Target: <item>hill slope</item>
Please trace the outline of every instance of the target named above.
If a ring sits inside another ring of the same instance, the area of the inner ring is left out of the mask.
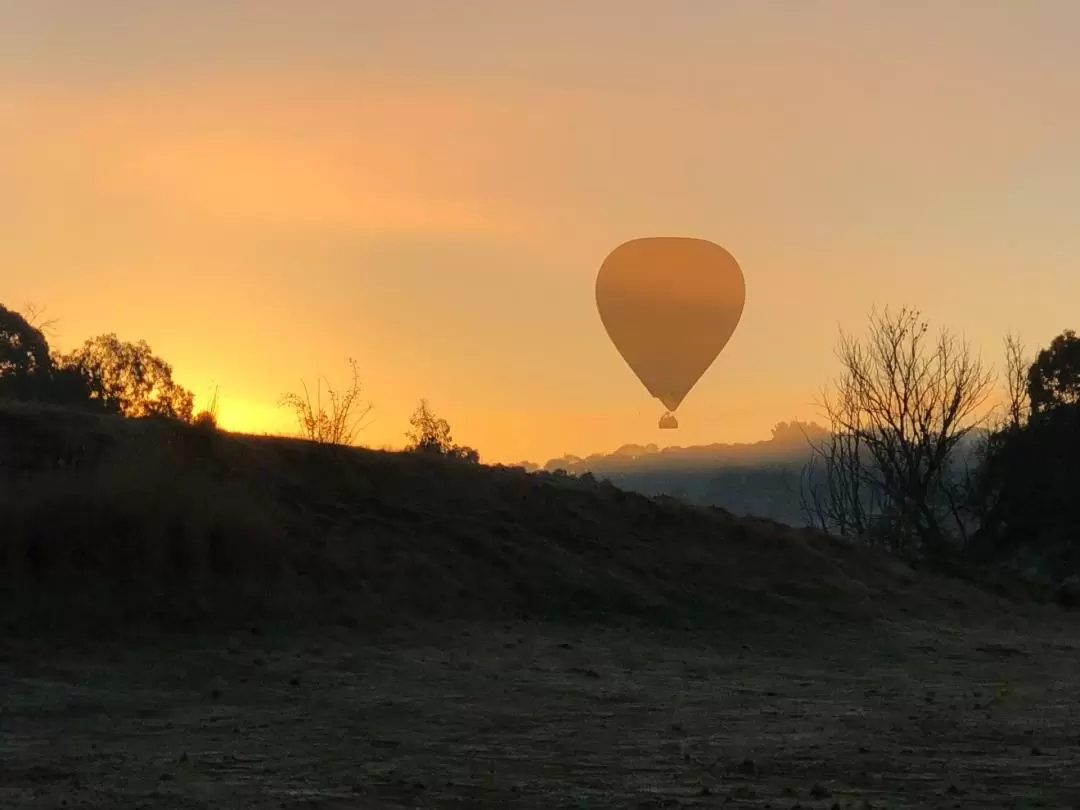
[[[804,530],[621,490],[606,484],[409,454],[323,447],[300,441],[215,433],[153,420],[137,421],[7,406],[0,410],[0,576],[19,596],[48,594],[100,610],[206,617],[236,611],[345,617],[400,616],[569,618],[604,614],[660,621],[821,615],[878,615],[895,609],[938,611],[961,593],[982,600],[974,590],[919,574],[885,556]]]

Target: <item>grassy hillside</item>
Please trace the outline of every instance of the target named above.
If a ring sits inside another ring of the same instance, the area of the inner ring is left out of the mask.
[[[569,476],[491,468],[443,458],[324,447],[297,441],[228,435],[174,424],[0,407],[0,714],[6,732],[0,807],[106,807],[363,807],[578,808],[671,807],[1065,807],[1077,804],[1077,623],[1066,612],[1002,599],[810,532]]]
[[[0,567],[10,630],[50,621],[62,624],[145,617],[187,623],[256,615],[372,623],[407,617],[506,618],[630,617],[664,622],[819,615],[872,616],[898,609],[934,613],[961,599],[983,599],[974,590],[913,572],[895,560],[804,530],[633,493],[606,484],[417,455],[320,446],[295,440],[225,434],[172,423],[7,406],[0,410]]]

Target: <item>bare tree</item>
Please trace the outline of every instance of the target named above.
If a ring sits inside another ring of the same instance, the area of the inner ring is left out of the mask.
[[[289,393],[283,396],[279,404],[293,410],[300,426],[302,436],[311,441],[328,444],[343,445],[352,445],[356,435],[364,426],[360,422],[374,409],[372,404],[362,402],[358,366],[355,360],[348,358],[352,374],[351,384],[344,391],[334,388],[325,377],[320,377],[317,383],[314,401],[306,383],[302,381],[303,394]],[[326,401],[322,400],[324,382],[326,389]]]
[[[1025,348],[1018,338],[1010,334],[1005,339],[1005,369],[1006,401],[1006,427],[1019,428],[1026,423],[1030,409],[1028,397],[1028,383],[1029,369],[1032,364],[1025,354]]]
[[[978,522],[979,529],[971,549],[976,552],[992,550],[995,539],[1001,537],[1002,523],[1000,511],[1002,492],[1003,459],[1009,458],[1009,451],[1018,437],[1028,425],[1033,413],[1030,391],[1032,373],[1037,363],[1026,353],[1025,347],[1016,336],[1009,334],[1004,341],[1005,356],[1004,371],[1004,407],[995,414],[991,428],[979,443],[975,474],[968,477],[967,501]]]
[[[34,302],[27,302],[24,306],[22,313],[30,325],[37,329],[43,334],[50,339],[54,337],[59,319],[55,318],[45,318],[46,308],[37,306]]]
[[[842,332],[836,353],[843,372],[824,393],[822,408],[830,429],[827,438],[811,443],[811,460],[803,474],[803,508],[809,520],[821,529],[881,545],[905,554],[936,556],[946,553],[952,540],[966,541],[972,522],[964,513],[964,486],[956,466],[959,447],[974,429],[985,423],[984,407],[995,377],[972,352],[969,345],[943,330],[934,338],[918,310],[903,308],[897,313],[871,311],[868,334],[862,340]]]

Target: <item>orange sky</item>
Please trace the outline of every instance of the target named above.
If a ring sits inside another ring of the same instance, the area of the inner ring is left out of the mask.
[[[409,414],[422,395],[486,461],[512,461],[610,450],[625,442],[694,443],[763,439],[777,420],[812,416],[814,394],[833,372],[837,325],[859,329],[871,304],[918,305],[934,320],[964,332],[996,362],[1003,333],[1017,330],[1032,348],[1078,322],[1080,294],[1080,52],[1074,48],[1080,4],[1061,1],[743,2],[604,0],[575,5],[515,2],[320,2],[184,2],[13,0],[0,7],[0,302],[19,308],[30,300],[61,320],[53,343],[63,349],[102,331],[146,341],[173,364],[177,378],[203,398],[219,383],[224,426],[261,432],[293,429],[277,398],[321,373],[344,381],[350,354],[359,360],[375,420],[362,440],[375,446],[401,445]],[[720,243],[740,262],[746,279],[746,308],[734,338],[680,407],[678,433],[656,429],[662,411],[608,342],[594,304],[595,274],[606,255],[623,240],[650,235],[692,235]]]

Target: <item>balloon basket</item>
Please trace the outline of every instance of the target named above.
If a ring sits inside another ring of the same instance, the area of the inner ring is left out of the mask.
[[[676,417],[671,412],[665,412],[661,417],[657,426],[661,429],[677,429],[679,426]]]

